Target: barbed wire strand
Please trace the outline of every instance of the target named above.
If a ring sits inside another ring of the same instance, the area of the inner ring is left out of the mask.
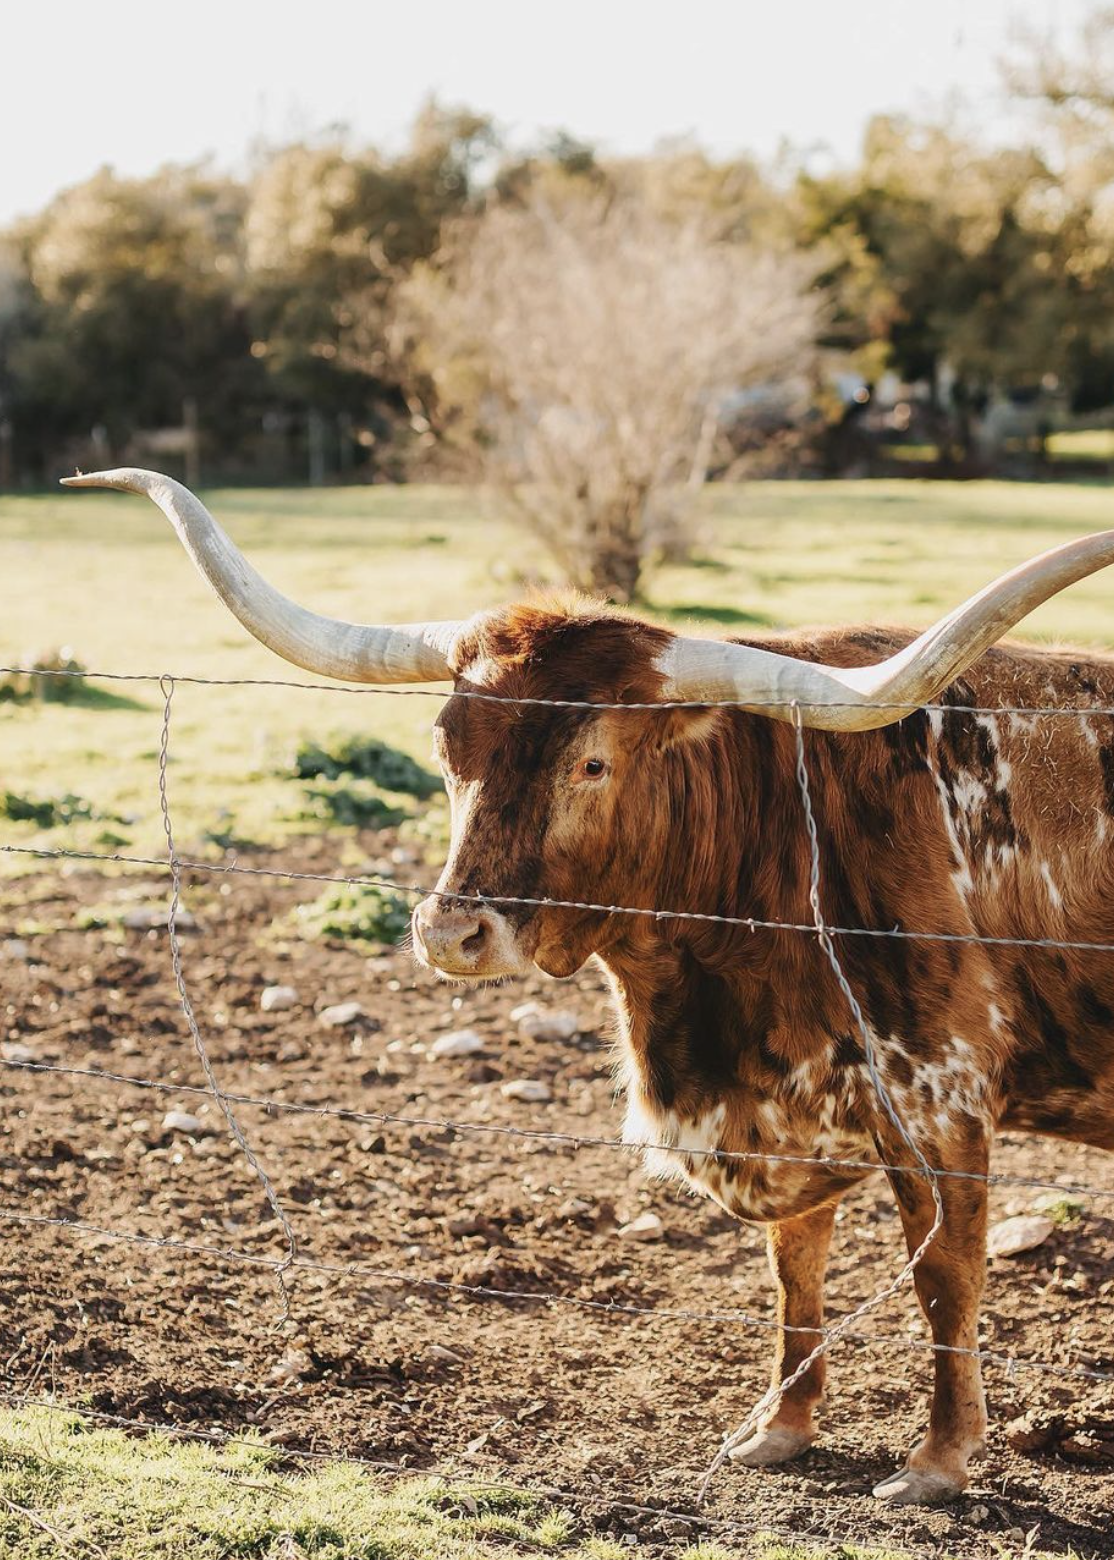
[[[236,862],[218,864],[180,857],[179,868],[184,871],[327,883],[356,887],[378,887],[401,894],[442,899],[452,902],[579,910],[647,918],[657,921],[690,921],[738,927],[754,933],[763,930],[791,932],[816,936],[815,923],[799,923],[690,911],[682,911],[560,899],[444,891],[380,876],[313,873],[277,868],[245,867]],[[829,925],[826,929],[831,936],[890,938],[937,943],[1032,948],[1051,950],[1114,953],[1114,944],[1062,939],[998,937],[967,933],[926,932],[917,930],[845,927]],[[0,853],[54,859],[86,860],[170,870],[166,859],[107,852],[82,851],[60,848],[0,845]]]
[[[603,1507],[635,1516],[686,1523],[695,1529],[716,1528],[751,1536],[766,1534],[794,1542],[814,1544],[819,1538],[837,1545],[841,1542],[822,1530],[776,1529],[769,1524],[750,1523],[733,1516],[679,1508],[632,1499],[626,1491],[615,1494],[603,1488],[579,1491],[556,1485],[523,1484],[487,1477],[481,1473],[448,1468],[412,1466],[353,1454],[332,1453],[313,1448],[290,1447],[220,1430],[181,1425],[163,1420],[141,1419],[86,1407],[78,1407],[16,1392],[4,1399],[5,1406],[15,1409],[37,1409],[122,1429],[150,1434],[154,1433],[221,1446],[242,1446],[283,1464],[322,1464],[350,1466],[402,1479],[427,1480],[543,1501],[562,1501],[583,1509]],[[938,1560],[937,1553],[903,1544],[903,1551],[926,1560]]]
[[[640,1305],[632,1301],[598,1300],[557,1291],[504,1288],[409,1273],[360,1261],[329,1262],[298,1255],[292,1269],[349,1278],[373,1279],[392,1285],[505,1303],[516,1302],[577,1309],[615,1318],[635,1317],[646,1321],[748,1326],[767,1331],[832,1335],[841,1322],[825,1328],[796,1326],[736,1309],[701,1311],[684,1308]],[[178,1250],[270,1272],[280,1265],[280,1259],[231,1247],[97,1225],[86,1221],[0,1208],[0,1221],[57,1229],[118,1244],[133,1244],[155,1249]],[[933,1340],[845,1327],[839,1335],[858,1338],[867,1348],[875,1345],[908,1352],[958,1355],[1003,1368],[1011,1379],[1018,1371],[1106,1383],[1114,1382],[1114,1372],[1091,1366],[1047,1361],[966,1346],[938,1344]]]
[[[176,927],[181,895],[181,868],[175,845],[169,802],[167,779],[172,703],[175,687],[174,679],[166,674],[159,684],[164,700],[158,762],[158,787],[160,811],[168,852],[168,863],[172,876],[172,890],[168,909],[167,926],[174,979],[182,1012],[210,1089],[233,1137],[262,1188],[268,1203],[283,1232],[287,1247],[286,1256],[274,1269],[281,1296],[282,1309],[278,1324],[280,1328],[289,1320],[291,1307],[287,1276],[294,1264],[297,1250],[294,1231],[271,1180],[255,1154],[240,1125],[230,1102],[221,1090],[197,1021],[184,977],[181,948]]]
[[[683,1159],[709,1159],[719,1162],[759,1162],[884,1172],[888,1175],[925,1175],[920,1165],[895,1165],[879,1159],[858,1159],[818,1155],[797,1155],[758,1150],[711,1149],[587,1134],[529,1128],[503,1123],[455,1120],[451,1118],[284,1100],[277,1097],[224,1090],[224,1096],[232,1103],[278,1112],[343,1119],[371,1125],[393,1125],[431,1129],[458,1134],[488,1134],[568,1147],[607,1147],[638,1155],[651,1152]],[[115,1072],[110,1070],[0,1057],[0,1065],[12,1070],[88,1079],[168,1093],[215,1098],[210,1087]],[[936,1177],[1056,1193],[1066,1197],[1114,1198],[1114,1189],[1007,1173],[988,1173],[932,1166]]]
[[[215,687],[263,687],[366,696],[445,698],[451,696],[481,702],[545,708],[636,712],[709,709],[759,710],[764,708],[785,709],[785,699],[742,699],[617,702],[555,699],[532,696],[512,696],[467,689],[372,684],[359,686],[340,683],[254,677],[220,678],[189,674],[147,673],[112,673],[61,668],[0,666],[0,675],[69,678],[79,680],[159,683],[170,674],[176,683]],[[952,703],[919,703],[915,709],[927,712],[983,715],[1090,717],[1114,717],[1114,706],[983,706]],[[823,700],[823,707],[911,711],[907,701]]]
[[[790,1374],[773,1383],[740,1426],[725,1437],[706,1473],[697,1499],[701,1505],[720,1466],[742,1448],[763,1422],[776,1414],[786,1395],[830,1349],[832,1345],[870,1313],[884,1305],[909,1282],[944,1224],[944,1206],[937,1177],[898,1111],[883,1076],[870,1026],[846,977],[825,923],[820,895],[820,856],[818,832],[811,797],[800,707],[795,701],[793,706],[796,759],[795,774],[800,793],[810,854],[809,899],[818,941],[846,1001],[862,1042],[867,1070],[878,1101],[929,1182],[934,1208],[932,1224],[895,1278],[830,1327]]]

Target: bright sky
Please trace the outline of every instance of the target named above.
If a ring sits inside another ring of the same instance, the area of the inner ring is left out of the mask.
[[[211,153],[221,167],[237,169],[252,141],[289,139],[343,121],[358,139],[395,147],[427,94],[493,114],[518,139],[562,127],[615,151],[646,150],[662,137],[689,133],[718,154],[747,149],[769,157],[785,139],[800,147],[825,146],[840,161],[854,157],[865,120],[880,110],[930,111],[959,94],[974,121],[1001,135],[1006,114],[995,72],[1014,17],[1070,36],[1094,0],[605,0],[299,0],[189,0],[173,7],[154,0],[56,0],[7,6],[0,44],[0,220],[38,209],[57,191],[108,164],[125,174],[145,174],[167,161],[193,161]]]

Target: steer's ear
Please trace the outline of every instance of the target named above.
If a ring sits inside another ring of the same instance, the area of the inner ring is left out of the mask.
[[[672,748],[687,744],[697,744],[708,741],[721,726],[724,711],[717,708],[700,708],[696,709],[673,709],[651,717],[655,722],[659,722],[658,741],[663,749]]]

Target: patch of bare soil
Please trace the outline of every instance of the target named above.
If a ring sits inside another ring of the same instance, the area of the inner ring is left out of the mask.
[[[223,1087],[304,1107],[337,1106],[404,1119],[372,1121],[243,1105],[238,1114],[293,1223],[302,1256],[327,1268],[297,1273],[285,1329],[274,1274],[225,1253],[282,1257],[281,1233],[213,1101],[184,1091],[204,1082],[174,990],[165,930],[78,931],[79,911],[143,886],[82,871],[34,875],[3,886],[0,941],[28,918],[58,926],[0,961],[2,1211],[211,1246],[210,1252],[125,1243],[52,1225],[0,1220],[0,1336],[9,1392],[50,1390],[102,1412],[221,1432],[259,1431],[280,1445],[574,1490],[587,1522],[666,1554],[697,1529],[622,1509],[621,1501],[689,1509],[722,1433],[739,1422],[766,1384],[773,1310],[761,1228],[740,1225],[680,1189],[648,1181],[636,1157],[616,1147],[440,1127],[444,1120],[613,1140],[622,1126],[609,1068],[607,999],[600,974],[461,992],[417,972],[404,952],[371,959],[355,945],[276,940],[275,925],[315,887],[260,878],[196,879],[186,890],[199,927],[183,939],[187,982]],[[709,1513],[775,1529],[976,1554],[1036,1529],[1035,1547],[1114,1555],[1114,1394],[1110,1383],[1073,1378],[1066,1366],[1114,1373],[1114,1199],[1097,1199],[1032,1253],[991,1263],[982,1334],[986,1350],[1047,1363],[1049,1371],[989,1366],[992,1442],[966,1498],[946,1510],[889,1512],[871,1499],[870,1486],[895,1468],[923,1429],[933,1356],[912,1295],[887,1306],[835,1350],[824,1439],[797,1464],[773,1471],[722,1470]],[[887,1186],[876,1177],[846,1204],[833,1257],[829,1312],[843,1314],[883,1285],[903,1261],[899,1224]],[[1002,1141],[996,1171],[1078,1181],[1114,1192],[1114,1157],[1036,1139]],[[509,1011],[530,996],[579,1016],[579,1038],[545,1043],[521,1037]],[[13,1058],[141,1076],[174,1085],[167,1091],[10,1065]],[[436,1037],[468,1026],[483,1036],[482,1053],[454,1058],[429,1054]],[[336,845],[324,840],[284,852],[281,865],[335,871]],[[651,1209],[664,1221],[660,1240],[620,1237],[623,1224]],[[322,1024],[320,1008],[358,1000],[367,1016],[340,1028]],[[296,987],[296,1006],[264,1014],[259,995],[271,983]],[[548,1085],[548,1104],[505,1097],[501,1086],[524,1078]],[[995,1188],[994,1216],[1030,1208],[1035,1192]],[[200,1117],[199,1132],[163,1128],[172,1109]],[[553,1296],[552,1300],[504,1299],[443,1285]]]

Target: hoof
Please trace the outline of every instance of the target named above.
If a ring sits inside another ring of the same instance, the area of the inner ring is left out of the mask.
[[[730,1459],[749,1467],[765,1467],[780,1464],[799,1456],[809,1448],[814,1438],[811,1434],[782,1427],[773,1426],[757,1431],[752,1437],[729,1453]]]
[[[961,1481],[943,1474],[906,1467],[878,1484],[873,1491],[875,1497],[892,1505],[938,1505],[955,1499],[962,1493],[966,1480]]]

